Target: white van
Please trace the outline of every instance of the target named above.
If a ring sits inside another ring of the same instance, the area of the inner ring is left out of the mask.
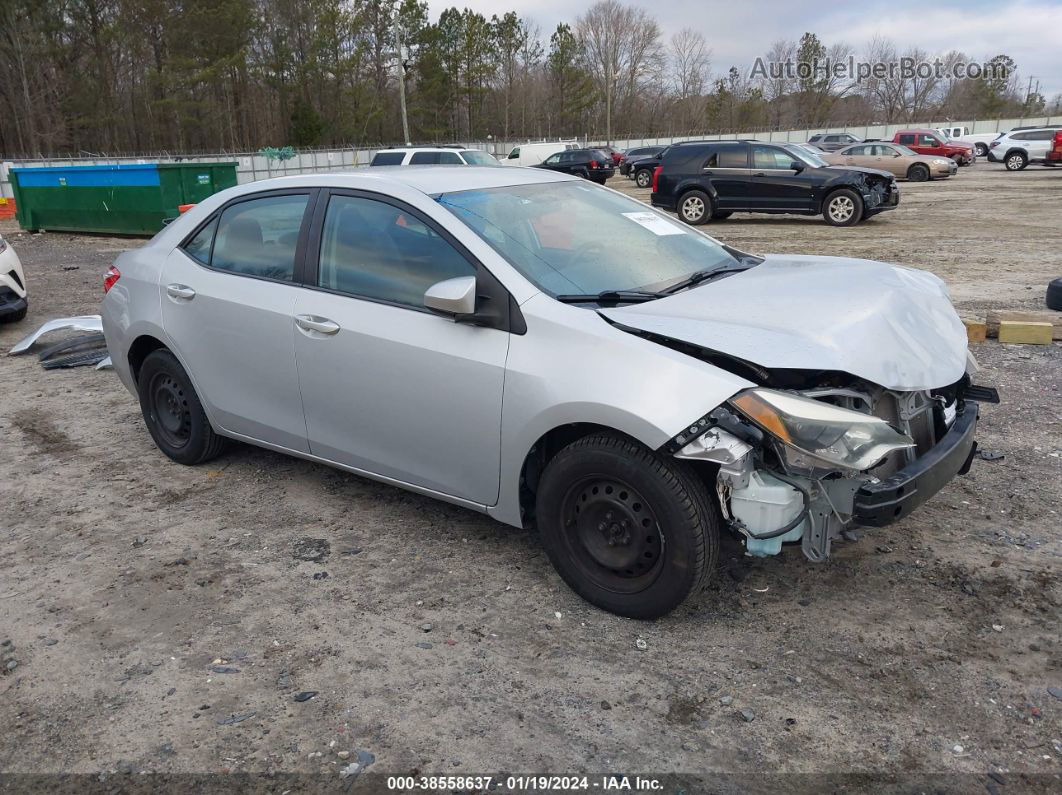
[[[513,148],[505,159],[501,161],[504,165],[513,166],[533,166],[541,163],[547,158],[557,152],[579,148],[578,142],[572,141],[558,141],[556,142],[539,142],[522,144]]]

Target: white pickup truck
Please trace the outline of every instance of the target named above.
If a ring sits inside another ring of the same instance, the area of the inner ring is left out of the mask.
[[[970,144],[974,146],[976,157],[983,157],[987,155],[990,143],[1003,133],[998,132],[986,133],[971,133],[968,127],[962,126],[934,128],[947,139]]]

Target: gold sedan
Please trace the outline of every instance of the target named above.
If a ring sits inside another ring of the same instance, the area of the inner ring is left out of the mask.
[[[866,142],[849,146],[836,152],[819,155],[832,165],[866,167],[892,172],[897,178],[918,182],[953,176],[957,171],[957,164],[950,158],[926,155],[921,155],[902,145],[884,142]]]

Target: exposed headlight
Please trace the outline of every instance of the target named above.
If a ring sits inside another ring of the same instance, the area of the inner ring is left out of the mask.
[[[784,444],[809,456],[817,462],[850,470],[863,471],[874,465],[890,452],[915,446],[911,438],[895,430],[884,419],[785,392],[758,388],[744,391],[729,402],[744,415]]]

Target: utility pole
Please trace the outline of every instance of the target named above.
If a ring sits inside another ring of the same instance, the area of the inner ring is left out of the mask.
[[[407,113],[405,89],[405,58],[398,9],[397,6],[394,13],[394,32],[396,45],[398,68],[398,79],[400,108],[403,130],[404,141],[407,146],[411,145]]]

